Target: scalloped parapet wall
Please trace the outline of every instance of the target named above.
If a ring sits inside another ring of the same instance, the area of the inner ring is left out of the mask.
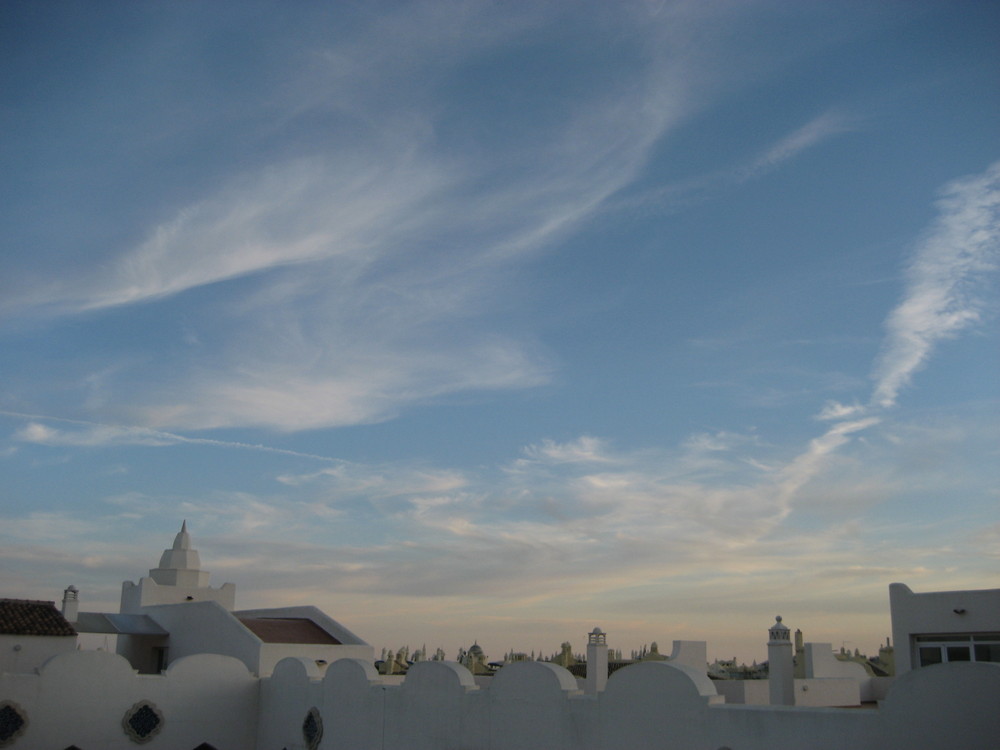
[[[1000,664],[955,663],[914,670],[898,678],[881,705],[868,710],[796,707],[721,705],[713,683],[697,670],[667,662],[644,662],[614,672],[602,694],[583,695],[569,672],[549,663],[519,662],[504,667],[487,688],[477,688],[470,672],[454,662],[420,662],[401,685],[385,685],[369,661],[343,658],[323,667],[308,659],[288,658],[279,662],[270,678],[256,679],[237,658],[204,654],[179,659],[160,675],[138,675],[122,657],[104,652],[72,652],[53,657],[35,673],[0,674],[0,697],[25,715],[26,729],[9,747],[95,747],[124,750],[135,747],[120,725],[129,708],[149,702],[164,722],[151,746],[255,749],[303,747],[303,721],[315,709],[324,729],[321,747],[349,747],[355,750],[388,750],[405,747],[414,750],[658,750],[729,747],[744,750],[790,750],[816,746],[819,738],[826,750],[900,750],[921,747],[995,748],[1000,732],[1000,712],[995,711],[1000,689]]]

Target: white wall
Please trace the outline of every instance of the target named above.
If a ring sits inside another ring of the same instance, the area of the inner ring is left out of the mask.
[[[870,676],[862,665],[856,662],[838,660],[834,654],[832,644],[828,643],[805,643],[804,648],[805,674],[806,678],[848,678],[863,682]]]
[[[130,581],[123,581],[120,608],[121,613],[137,613],[141,611],[141,607],[168,604],[181,603],[189,601],[214,601],[231,611],[235,605],[235,583],[226,583],[219,587],[197,586],[160,585],[150,577],[142,577],[137,584]]]
[[[75,651],[77,640],[75,636],[41,636],[19,635],[0,635],[0,672],[32,672],[53,656],[62,653]]]
[[[177,662],[163,675],[138,675],[123,657],[105,652],[77,651],[54,657],[43,666],[39,674],[0,675],[0,697],[14,702],[26,713],[28,724],[23,734],[10,746],[16,750],[77,747],[107,750],[133,750],[137,746],[123,731],[121,721],[130,707],[143,699],[152,702],[164,717],[163,730],[144,746],[166,750],[188,750],[206,741],[219,750],[247,750],[255,747],[258,683],[238,660],[216,655],[205,655]]]
[[[1000,625],[1000,589],[946,591],[942,592],[915,593],[903,583],[891,583],[889,589],[896,675],[901,675],[916,666],[911,638],[915,634],[940,634],[995,633]]]
[[[707,642],[703,641],[693,641],[675,640],[672,644],[672,652],[668,658],[672,663],[685,665],[701,671],[707,671]]]
[[[807,678],[794,680],[794,705],[798,707],[846,707],[859,706],[861,702],[860,688],[862,683],[854,678],[844,678],[829,677],[816,679]]]
[[[142,608],[142,612],[148,615],[170,634],[166,641],[169,662],[188,656],[205,653],[224,654],[241,660],[251,672],[259,676],[268,676],[280,660],[287,657],[305,658],[312,661],[321,660],[331,663],[340,658],[374,659],[373,649],[344,628],[325,616],[319,617],[316,609],[311,607],[289,608],[281,610],[258,610],[231,613],[213,600]],[[293,616],[314,617],[337,638],[346,641],[348,645],[265,643],[240,623],[236,616]],[[135,642],[149,648],[152,641],[144,642],[132,637],[121,636],[119,652],[127,656],[137,664],[146,664],[142,658],[136,662],[131,647]]]
[[[260,677],[270,675],[281,660],[288,657],[301,658],[315,662],[320,660],[330,663],[342,658],[360,659],[373,663],[374,655],[372,647],[367,645],[298,644],[270,643],[261,643],[256,672]]]
[[[874,688],[872,678],[861,664],[853,661],[840,661],[834,654],[832,644],[826,643],[806,643],[804,647],[805,677],[817,680],[836,680],[831,683],[820,683],[814,687],[811,683],[801,685],[796,681],[796,705],[808,705],[845,706],[856,705],[861,702],[871,702],[879,697]],[[806,696],[803,686],[811,693]],[[851,686],[852,681],[857,685]]]
[[[871,709],[732,706],[718,704],[713,683],[693,670],[666,662],[645,662],[615,672],[600,696],[581,696],[567,670],[545,663],[521,662],[504,667],[488,689],[476,689],[471,674],[457,663],[419,662],[401,686],[384,686],[368,661],[342,660],[329,665],[324,675],[310,660],[283,659],[270,678],[256,680],[237,659],[208,654],[177,661],[162,675],[137,675],[120,656],[99,652],[70,652],[53,658],[36,674],[0,674],[0,698],[17,703],[29,718],[25,734],[9,746],[17,750],[75,746],[124,750],[136,747],[120,728],[123,715],[136,701],[150,700],[165,717],[163,731],[145,746],[153,750],[188,750],[206,741],[220,750],[267,750],[304,748],[301,725],[310,707],[318,708],[324,725],[322,748],[437,750],[662,750],[734,748],[741,750],[797,750],[821,746],[825,750],[905,750],[945,747],[994,750],[1000,733],[1000,664],[954,663],[914,670],[897,679],[882,705]]]
[[[262,731],[260,748],[303,748],[301,725],[310,706],[318,708],[326,731],[321,748],[349,747],[358,750],[406,749],[411,750],[560,750],[660,750],[728,747],[743,750],[798,750],[820,746],[827,750],[900,750],[916,748],[960,747],[964,750],[994,750],[1000,731],[1000,714],[994,710],[1000,690],[1000,665],[959,663],[916,671],[892,690],[883,707],[866,709],[730,706],[717,703],[713,683],[693,670],[666,662],[645,662],[617,671],[610,677],[606,691],[597,697],[581,695],[567,670],[535,662],[520,662],[503,667],[488,689],[476,689],[468,671],[453,662],[419,662],[400,686],[383,686],[369,663],[344,660],[331,665],[323,677],[308,677],[308,664],[288,659],[262,685],[262,703],[270,727]]]
[[[187,656],[211,653],[231,656],[243,662],[252,673],[258,673],[261,641],[238,623],[226,609],[214,601],[204,601],[149,607],[142,610],[170,634],[167,641],[169,663]]]
[[[770,702],[769,682],[765,679],[757,680],[714,680],[714,685],[719,695],[724,697],[726,705],[750,705],[767,706]]]

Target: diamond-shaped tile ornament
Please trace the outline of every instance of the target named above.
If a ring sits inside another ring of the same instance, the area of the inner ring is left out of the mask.
[[[323,734],[323,727],[321,715],[316,707],[311,707],[303,722],[302,728],[303,736],[308,750],[317,750]]]
[[[28,722],[26,715],[19,705],[11,701],[2,701],[0,705],[0,747],[4,747],[14,742],[27,728]]]
[[[164,724],[163,714],[150,701],[140,701],[133,705],[125,714],[122,720],[122,728],[132,741],[138,744],[149,742],[155,735],[161,731]]]

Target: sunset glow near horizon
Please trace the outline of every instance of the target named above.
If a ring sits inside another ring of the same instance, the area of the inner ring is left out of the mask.
[[[235,581],[239,608],[315,604],[376,647],[444,648],[449,659],[476,640],[492,660],[511,650],[554,654],[567,639],[581,652],[594,625],[626,654],[654,641],[707,640],[709,657],[765,660],[767,629],[778,613],[807,639],[874,653],[889,633],[888,584],[898,580],[919,591],[1000,586],[1000,334],[997,327],[1000,250],[1000,4],[980,2],[664,2],[629,3],[5,3],[0,10],[2,272],[0,276],[0,597],[57,599],[69,583],[81,590],[81,610],[117,610],[121,580],[144,576],[185,520],[214,586]]]

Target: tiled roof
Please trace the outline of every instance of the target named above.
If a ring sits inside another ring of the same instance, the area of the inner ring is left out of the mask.
[[[240,622],[265,643],[306,644],[318,644],[341,645],[341,642],[328,633],[311,620],[303,618],[239,618]]]
[[[78,635],[75,630],[56,608],[54,602],[44,601],[9,599],[0,599],[0,634],[7,635],[68,636]]]

